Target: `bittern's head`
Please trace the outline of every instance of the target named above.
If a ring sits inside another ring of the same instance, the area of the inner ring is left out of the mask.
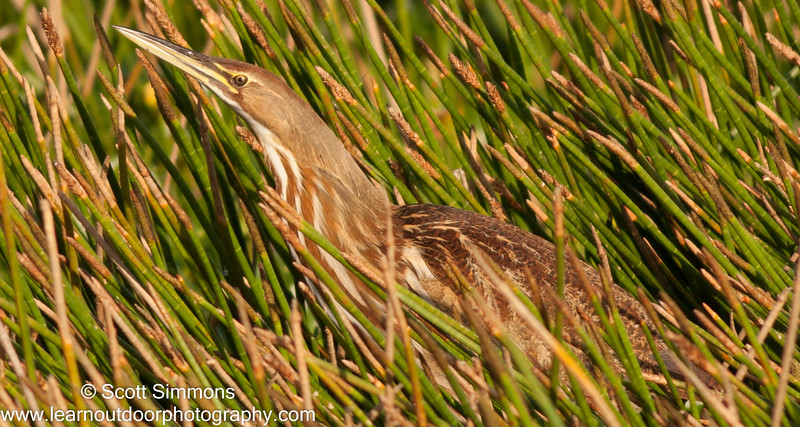
[[[353,211],[353,206],[362,205],[365,213],[377,211],[374,207],[388,204],[385,193],[374,185],[361,170],[337,137],[309,104],[294,92],[281,78],[259,67],[239,61],[210,56],[190,50],[145,33],[122,27],[114,27],[142,48],[190,75],[212,91],[247,121],[264,148],[265,158],[271,166],[277,184],[285,198],[293,198],[292,194],[310,198],[307,204],[315,206],[314,196],[327,197],[330,201],[328,206],[321,204],[318,210],[323,211],[339,204],[343,212]],[[300,198],[295,205],[300,206]]]
[[[252,126],[262,125],[272,132],[278,134],[307,119],[309,113],[314,114],[313,110],[300,98],[277,76],[261,68],[244,62],[202,54],[145,33],[123,27],[115,26],[117,30],[142,48],[190,75],[213,92]]]

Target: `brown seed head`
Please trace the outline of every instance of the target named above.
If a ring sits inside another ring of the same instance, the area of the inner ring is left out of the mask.
[[[55,55],[59,58],[63,56],[63,48],[61,45],[60,37],[57,31],[47,8],[43,8],[41,14],[42,26],[48,41],[48,43]]]

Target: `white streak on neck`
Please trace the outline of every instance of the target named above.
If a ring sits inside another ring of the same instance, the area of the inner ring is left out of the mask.
[[[298,214],[303,217],[301,198],[303,179],[296,158],[287,148],[283,146],[279,137],[266,127],[256,121],[244,111],[237,109],[238,113],[248,122],[262,146],[264,157],[272,171],[276,186],[282,198],[291,204],[292,202]],[[288,190],[290,185],[295,186],[294,200],[289,200]],[[297,234],[302,245],[306,246],[305,235],[298,230]],[[293,257],[300,262],[300,257],[293,253]],[[289,173],[291,173],[293,180],[290,181]]]
[[[266,160],[272,170],[276,185],[283,199],[292,204],[288,197],[288,189],[290,184],[296,186],[295,190],[294,204],[298,214],[303,216],[301,198],[303,180],[297,160],[289,150],[281,144],[280,138],[267,128],[256,121],[249,114],[239,109],[235,110],[248,122],[262,146]],[[344,286],[352,298],[362,304],[366,304],[346,267],[345,267],[325,250],[320,250],[324,262],[328,264],[338,282]],[[321,200],[315,195],[312,199],[312,213],[313,217],[310,221],[317,230],[324,233],[325,226],[322,218],[324,214]],[[298,236],[302,245],[306,246],[305,235],[298,231]],[[290,247],[292,255],[295,260],[300,261],[298,254]],[[307,280],[316,294],[318,294],[312,281]],[[290,172],[294,180],[290,183]],[[321,295],[316,295],[322,302]],[[325,191],[324,187],[319,189]]]
[[[320,200],[316,193],[312,197],[312,208],[313,222],[312,224],[316,230],[325,235],[327,231],[325,224],[323,220],[325,214]],[[325,191],[325,190],[318,181],[317,186],[318,191]]]
[[[296,186],[296,192],[297,196],[294,204],[298,212],[302,216],[299,196],[302,189],[302,184],[303,178],[300,172],[299,166],[293,153],[283,146],[282,141],[269,129],[254,119],[247,113],[237,108],[237,112],[248,122],[261,144],[264,152],[264,156],[272,171],[277,186],[282,197],[288,201],[288,189],[290,184]],[[293,182],[290,183],[289,171],[292,173]]]

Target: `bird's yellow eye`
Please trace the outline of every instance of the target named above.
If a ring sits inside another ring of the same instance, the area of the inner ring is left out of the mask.
[[[232,77],[231,81],[235,86],[239,86],[239,87],[243,86],[248,82],[248,78],[246,75],[240,74],[241,75],[236,75]]]

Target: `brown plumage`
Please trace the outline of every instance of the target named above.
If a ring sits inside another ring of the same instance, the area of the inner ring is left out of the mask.
[[[549,366],[551,352],[532,332],[495,288],[494,282],[487,277],[484,267],[477,263],[473,256],[475,249],[488,257],[518,287],[534,301],[541,300],[541,306],[537,307],[546,318],[553,320],[558,309],[550,297],[556,295],[556,261],[555,246],[545,239],[494,218],[450,207],[426,204],[396,206],[393,211],[394,226],[402,231],[402,248],[418,248],[419,254],[433,274],[422,280],[421,285],[428,298],[444,311],[465,324],[467,320],[462,308],[460,288],[451,279],[448,270],[454,267],[467,277],[478,293],[496,312],[517,343],[543,367]],[[643,324],[653,331],[653,327],[640,303],[622,288],[612,283],[610,288],[624,326],[646,378],[660,383],[663,378],[642,329]],[[568,262],[565,271],[564,303],[575,317],[598,325],[599,318],[586,293],[585,286],[590,286],[594,294],[601,298],[604,293],[600,276],[593,267],[581,262],[586,283],[582,283],[578,273]],[[574,330],[567,323],[562,335],[565,341],[577,351],[584,363],[591,364]],[[407,253],[399,257],[404,273],[413,270]],[[667,364],[671,365],[666,347],[660,340],[657,344]],[[528,277],[536,281],[540,298],[534,298]]]
[[[486,255],[519,287],[531,297],[534,291],[528,286],[527,274],[534,278],[541,293],[532,300],[542,300],[542,312],[552,320],[556,312],[555,246],[550,242],[502,221],[463,210],[428,204],[392,206],[384,190],[374,185],[360,169],[335,135],[313,109],[278,77],[258,67],[237,61],[200,54],[146,34],[123,28],[117,29],[142,47],[181,69],[204,84],[244,118],[264,147],[265,157],[273,170],[278,193],[301,215],[341,250],[375,266],[381,266],[386,248],[386,220],[390,215],[397,240],[397,280],[465,324],[461,288],[452,280],[448,270],[454,268],[462,273],[495,311],[522,348],[544,366],[550,363],[550,353],[511,309],[473,257],[473,247]],[[639,302],[619,286],[612,284],[610,288],[636,355],[644,369],[656,379],[659,370],[640,326],[652,327]],[[598,316],[589,300],[576,270],[568,262],[563,302],[575,318],[598,324]],[[353,300],[362,305],[376,303],[362,284],[329,254],[310,243],[309,249],[350,294]],[[604,295],[599,273],[587,264],[582,265],[588,284],[596,295]],[[568,324],[563,334],[566,341],[581,354],[582,345]],[[666,348],[659,342],[660,351]]]

